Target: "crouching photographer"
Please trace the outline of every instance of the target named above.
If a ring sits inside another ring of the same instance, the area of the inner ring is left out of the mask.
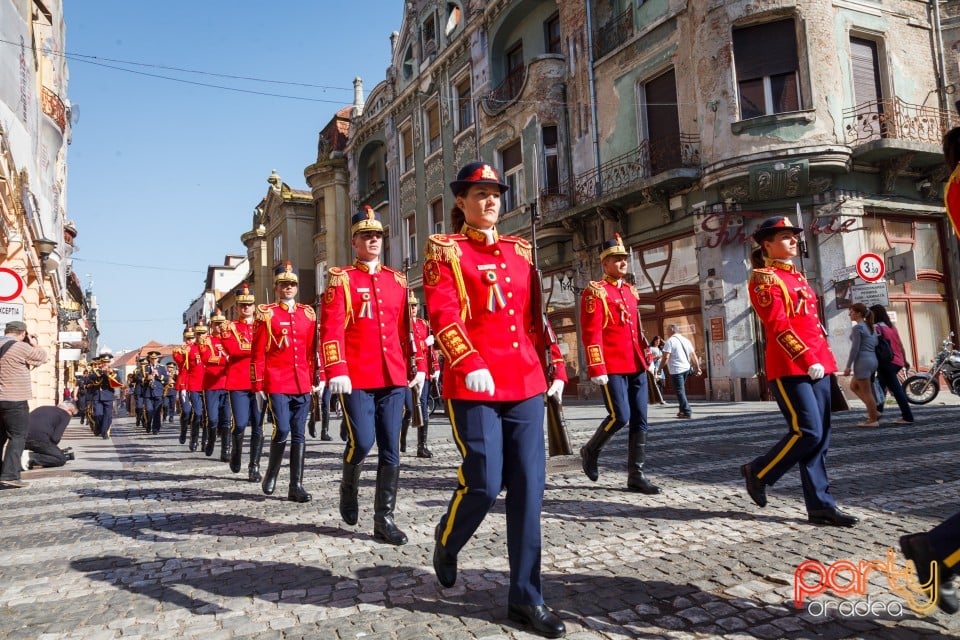
[[[65,401],[56,406],[46,406],[35,409],[29,415],[29,430],[26,441],[26,449],[29,454],[26,466],[28,469],[64,466],[67,461],[75,459],[71,449],[60,449],[59,445],[63,435],[71,419],[77,412],[77,405],[71,401]]]

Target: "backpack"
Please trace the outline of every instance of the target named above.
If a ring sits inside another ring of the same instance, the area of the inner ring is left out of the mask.
[[[878,361],[881,365],[888,365],[892,363],[894,355],[891,343],[884,335],[878,326],[877,331],[877,343],[875,351]]]

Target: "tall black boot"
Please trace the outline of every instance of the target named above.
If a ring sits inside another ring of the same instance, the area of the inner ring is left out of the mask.
[[[628,489],[650,495],[661,493],[661,489],[647,480],[643,473],[643,468],[645,461],[645,451],[646,433],[641,432],[636,434],[630,434],[628,444],[628,479],[627,483]]]
[[[291,448],[290,465],[290,480],[288,492],[288,500],[302,503],[311,501],[312,497],[302,486],[303,469],[305,453],[305,443],[293,443]]]
[[[422,458],[433,458],[432,453],[427,447],[426,443],[428,431],[428,425],[424,424],[421,428],[417,429],[417,457]]]
[[[286,446],[286,442],[275,442],[271,441],[270,445],[269,460],[265,476],[262,482],[262,489],[264,494],[271,495],[274,493],[276,483]]]
[[[355,525],[358,520],[358,493],[360,476],[362,463],[354,465],[345,462],[343,466],[342,478],[340,488],[340,501],[339,508],[342,519],[349,525]]]
[[[377,475],[374,510],[374,539],[396,545],[406,544],[408,540],[407,535],[396,526],[394,520],[394,514],[400,467],[396,466],[380,466],[377,471]]]
[[[190,426],[190,438],[189,451],[196,451],[198,446],[199,431],[201,430],[200,419],[195,415]]]
[[[201,440],[200,445],[200,450],[205,451],[207,447],[207,442],[209,433],[209,429],[207,423],[207,419],[205,415],[201,415],[199,423],[200,437]]]
[[[262,455],[263,439],[263,435],[257,435],[252,433],[250,440],[250,459],[248,469],[248,480],[251,482],[260,482],[262,478],[260,471],[260,459]]]
[[[329,433],[329,410],[323,410],[321,418],[321,434],[320,439],[323,441],[331,441],[332,439]]]
[[[596,481],[599,475],[598,468],[598,461],[600,453],[602,449],[612,436],[614,432],[605,431],[602,424],[595,432],[588,442],[581,448],[580,452],[582,468],[587,477],[592,481]]]
[[[244,432],[234,427],[232,434],[232,446],[229,461],[229,468],[234,473],[239,473],[242,465],[241,459],[242,455],[243,440]]]
[[[180,424],[181,422],[180,435],[179,440],[180,444],[184,444],[186,441],[189,422],[184,414],[181,414]]]
[[[399,451],[402,453],[406,452],[406,441],[409,428],[411,421],[411,417],[408,412],[404,411],[404,415],[402,419],[402,423],[399,447]]]
[[[215,425],[209,424],[205,427],[206,437],[206,442],[204,446],[204,454],[208,457],[212,456],[216,442],[217,430]]]
[[[231,438],[229,437],[230,429],[228,428],[219,429],[219,434],[221,443],[220,452],[220,461],[229,463],[230,459]]]
[[[341,420],[340,427],[340,440],[346,442],[348,437],[347,433],[348,429],[347,428],[346,420],[345,418]]]

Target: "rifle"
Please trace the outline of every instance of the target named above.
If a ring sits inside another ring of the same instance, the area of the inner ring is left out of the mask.
[[[533,273],[531,285],[531,309],[534,320],[534,330],[543,336],[543,348],[540,352],[540,359],[546,375],[548,386],[552,384],[556,376],[556,368],[553,362],[552,349],[558,342],[556,335],[544,311],[542,273],[538,265],[537,250],[536,227],[540,219],[539,206],[539,196],[531,206],[531,230]],[[572,455],[572,449],[564,417],[560,398],[548,395],[546,396],[548,447],[549,455]],[[538,186],[538,181],[534,175],[534,184]]]
[[[321,294],[317,293],[314,307],[315,315],[315,341],[316,347],[314,351],[316,355],[315,369],[312,382],[314,388],[319,386],[321,375],[322,360],[320,354],[320,326]],[[313,438],[317,438],[316,429],[316,415],[319,410],[322,399],[318,393],[310,392],[311,399],[307,425],[309,435]]]
[[[409,299],[411,291],[408,285],[404,296],[408,299],[405,302],[406,316],[408,323],[408,333],[410,345],[410,353],[408,367],[409,379],[413,380],[418,373],[418,369],[416,361],[417,355],[417,345],[414,326],[415,320],[411,312],[410,307]],[[412,401],[411,426],[415,428],[419,428],[423,427],[425,423],[419,393],[414,393],[415,387],[411,389]],[[411,266],[409,258],[404,258],[404,272],[405,278],[407,277]]]

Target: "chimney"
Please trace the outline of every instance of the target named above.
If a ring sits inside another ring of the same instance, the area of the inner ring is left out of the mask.
[[[362,115],[364,106],[363,85],[363,81],[358,75],[354,80],[354,99],[353,103],[354,111],[354,115]]]
[[[390,45],[391,55],[395,54],[396,45],[399,38],[399,31],[393,31],[390,35]]]

